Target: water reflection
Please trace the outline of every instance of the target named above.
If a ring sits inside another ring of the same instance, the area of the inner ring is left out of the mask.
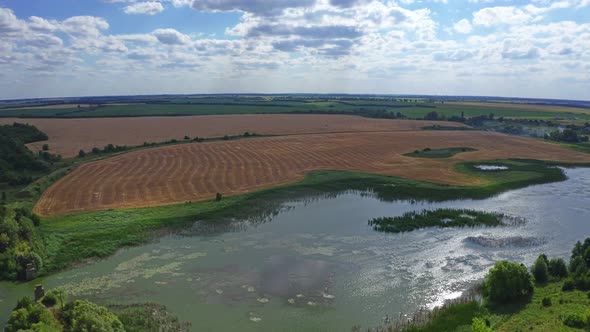
[[[570,180],[512,191],[484,200],[462,200],[431,202],[406,200],[382,201],[380,194],[355,191],[336,193],[275,197],[253,207],[240,219],[232,219],[231,214],[197,222],[193,227],[146,245],[122,251],[109,259],[61,273],[40,281],[47,287],[64,286],[77,297],[88,298],[104,304],[154,302],[164,304],[182,320],[189,320],[195,330],[229,330],[254,331],[301,330],[343,331],[357,325],[368,327],[378,325],[384,316],[400,317],[421,307],[439,304],[446,298],[454,297],[482,278],[487,270],[498,260],[507,259],[530,265],[540,253],[567,258],[574,243],[590,235],[590,209],[587,204],[590,193],[590,169],[572,169],[567,171]],[[381,234],[372,230],[366,221],[376,217],[401,215],[405,212],[443,207],[494,211],[513,216],[525,216],[528,222],[497,228],[427,229],[401,234]],[[4,321],[19,296],[30,293],[33,285],[0,284],[0,319]]]

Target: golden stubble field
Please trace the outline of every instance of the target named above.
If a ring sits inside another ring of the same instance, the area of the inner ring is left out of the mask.
[[[49,188],[42,196],[35,208],[36,213],[46,216],[115,208],[147,207],[210,199],[218,192],[229,196],[302,180],[307,172],[315,170],[349,170],[403,177],[445,184],[460,185],[479,184],[481,180],[456,172],[452,165],[458,161],[467,160],[475,161],[508,158],[520,158],[577,162],[590,162],[590,154],[580,153],[552,144],[530,139],[489,132],[465,131],[399,131],[392,132],[317,134],[247,139],[243,140],[185,144],[136,151],[93,163],[84,164]],[[447,160],[406,157],[402,154],[427,147],[435,149],[451,147],[472,147],[479,151],[461,153]]]
[[[463,126],[459,123],[406,120],[373,119],[346,115],[304,115],[282,114],[256,114],[254,115],[227,115],[164,117],[97,118],[85,119],[32,119],[0,118],[0,124],[27,123],[34,125],[50,136],[48,141],[32,143],[28,145],[31,150],[39,152],[44,144],[48,144],[51,152],[67,157],[77,156],[80,150],[89,151],[95,147],[102,148],[108,144],[133,146],[149,142],[161,142],[173,139],[182,140],[184,136],[208,138],[230,135],[240,135],[246,132],[268,135],[314,133],[387,131],[416,130],[436,123],[447,126]]]

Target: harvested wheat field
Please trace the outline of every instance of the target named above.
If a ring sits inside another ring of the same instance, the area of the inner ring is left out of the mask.
[[[499,158],[519,158],[579,162],[590,162],[590,154],[580,153],[552,144],[530,139],[488,132],[462,131],[402,131],[398,132],[322,134],[259,138],[235,141],[185,144],[138,151],[83,165],[50,187],[42,196],[35,208],[36,213],[47,216],[94,210],[154,206],[210,199],[218,192],[228,195],[247,192],[302,180],[306,172],[325,169],[338,170],[351,170],[398,176],[440,183],[460,185],[477,184],[481,180],[453,171],[453,162],[459,160],[487,160]],[[401,154],[428,147],[437,149],[458,146],[472,147],[479,151],[461,153],[448,160],[405,157]]]
[[[90,151],[94,147],[102,148],[108,144],[121,145],[140,145],[146,142],[161,142],[173,139],[183,140],[184,136],[209,138],[227,135],[240,135],[247,131],[253,133],[269,135],[285,134],[382,131],[418,130],[422,127],[437,124],[448,126],[462,126],[462,124],[443,122],[403,120],[374,119],[345,115],[316,115],[266,114],[264,115],[234,115],[171,117],[96,118],[88,119],[18,119],[12,118],[0,119],[0,124],[27,123],[34,125],[49,135],[49,141],[32,143],[27,146],[34,151],[39,151],[44,144],[48,144],[51,152],[67,157],[75,157],[80,150]]]

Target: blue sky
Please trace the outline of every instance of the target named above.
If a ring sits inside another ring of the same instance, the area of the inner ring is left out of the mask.
[[[92,95],[251,92],[270,93],[317,92],[467,95],[489,95],[581,99],[590,100],[590,0],[465,0],[411,0],[389,1],[365,0],[77,0],[0,0],[0,99]]]

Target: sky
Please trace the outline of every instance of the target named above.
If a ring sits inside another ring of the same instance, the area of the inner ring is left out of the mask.
[[[463,1],[443,0],[149,0],[0,0],[0,99],[110,95],[218,93],[330,93],[472,95],[573,99],[590,100],[590,0],[467,0]]]

